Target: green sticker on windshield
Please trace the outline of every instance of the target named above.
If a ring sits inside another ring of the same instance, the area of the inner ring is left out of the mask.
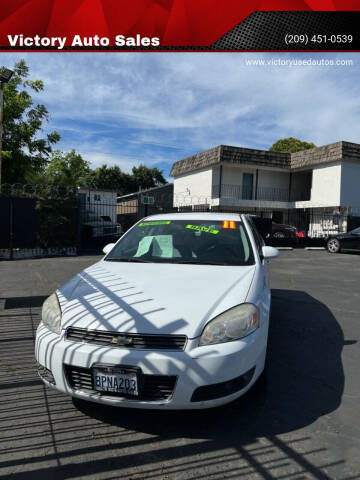
[[[204,226],[194,225],[187,225],[186,228],[189,229],[190,229],[203,232],[214,234],[218,234],[219,232],[219,230],[212,229]]]
[[[150,221],[148,222],[143,222],[139,224],[140,227],[149,226],[166,225],[170,224],[172,222],[170,221]]]

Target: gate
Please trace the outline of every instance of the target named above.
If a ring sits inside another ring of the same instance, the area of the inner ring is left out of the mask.
[[[73,252],[79,244],[78,219],[78,210],[76,198],[76,192],[74,188],[43,185],[14,185],[2,184],[0,194],[0,258],[23,258],[29,256],[41,256],[64,252],[70,248]]]
[[[9,248],[25,248],[23,247],[34,248],[36,241],[36,219],[35,208],[36,200],[31,198],[22,198],[0,197],[0,248],[6,249]]]

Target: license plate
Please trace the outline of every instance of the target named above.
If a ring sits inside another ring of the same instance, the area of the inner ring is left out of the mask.
[[[105,392],[109,392],[120,393],[137,396],[138,394],[138,387],[137,376],[135,372],[118,371],[114,370],[108,371],[101,369],[93,368],[93,378],[94,386],[95,390]]]

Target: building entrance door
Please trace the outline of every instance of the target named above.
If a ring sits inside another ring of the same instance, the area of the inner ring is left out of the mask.
[[[253,179],[254,175],[249,173],[245,173],[243,174],[242,191],[242,199],[247,199],[251,200],[253,196]]]

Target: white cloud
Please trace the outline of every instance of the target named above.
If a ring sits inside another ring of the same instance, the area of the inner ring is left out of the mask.
[[[99,152],[85,151],[82,150],[82,154],[87,161],[91,162],[92,167],[95,168],[99,167],[104,164],[111,166],[117,165],[125,172],[130,172],[135,160],[137,160],[132,157],[124,157],[120,155]]]
[[[67,139],[60,147],[75,148],[98,165],[99,159],[124,165],[124,169],[140,161],[152,162],[171,161],[184,157],[182,150],[188,152],[198,151],[219,144],[232,144],[265,149],[280,137],[294,136],[320,145],[344,139],[360,143],[358,126],[360,118],[359,71],[358,54],[322,54],[196,53],[38,53],[25,54],[32,76],[42,78],[46,88],[37,98],[50,109],[52,121],[50,127],[56,126]],[[281,57],[289,58],[353,58],[354,67],[258,67],[246,65],[246,59]],[[1,62],[9,65],[24,54],[2,54]]]

